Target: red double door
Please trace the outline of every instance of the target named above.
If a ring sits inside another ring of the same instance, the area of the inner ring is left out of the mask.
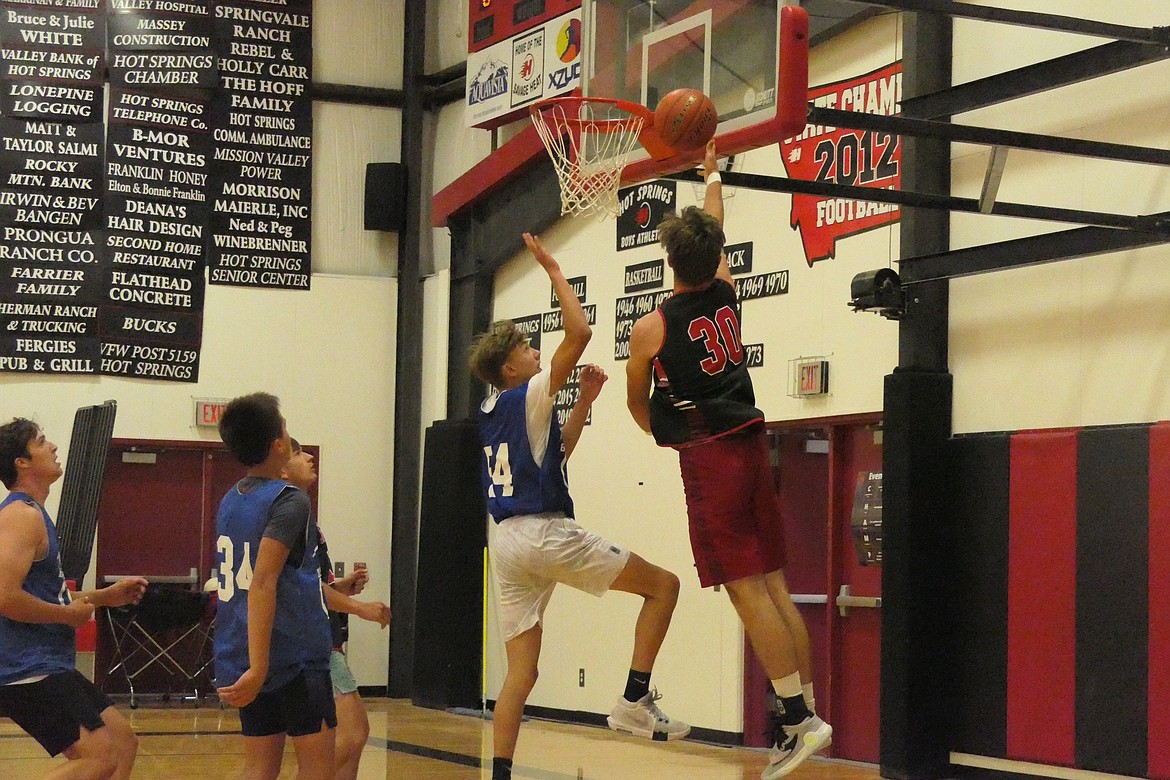
[[[817,712],[835,728],[829,756],[876,764],[879,760],[880,601],[881,593],[880,536],[881,434],[879,415],[771,426],[774,472],[785,519],[788,551],[787,582],[810,633]],[[745,745],[765,746],[770,681],[751,650],[745,643]]]

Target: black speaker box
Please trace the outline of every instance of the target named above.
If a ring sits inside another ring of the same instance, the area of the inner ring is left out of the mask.
[[[487,512],[480,475],[482,452],[475,419],[439,421],[427,429],[425,436],[417,569],[412,698],[414,705],[438,709],[457,707],[479,708],[481,700],[481,676],[483,604],[483,552],[487,542]]]
[[[364,196],[364,229],[369,230],[400,232],[405,224],[405,170],[402,163],[368,163],[366,169]]]

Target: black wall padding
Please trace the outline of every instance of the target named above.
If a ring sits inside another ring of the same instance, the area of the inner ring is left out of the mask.
[[[99,405],[80,408],[76,411],[56,523],[60,544],[60,552],[64,578],[76,581],[77,587],[81,589],[92,555],[102,486],[116,413],[116,402],[111,400]]]
[[[904,780],[927,780],[944,776],[949,769],[951,706],[954,677],[950,658],[945,651],[953,633],[952,524],[947,512],[945,450],[951,427],[952,378],[949,374],[926,371],[898,370],[885,378],[883,458],[883,551],[880,704],[880,759],[882,776]]]
[[[487,515],[480,475],[482,452],[475,420],[439,421],[426,430],[419,533],[412,699],[414,705],[440,709],[455,707],[479,708],[481,701],[484,549],[487,543]]]
[[[364,193],[364,230],[371,230],[401,232],[405,224],[406,202],[406,186],[405,169],[402,163],[368,163],[366,169]]]
[[[1010,433],[994,433],[954,437],[947,446],[949,516],[954,526],[954,565],[952,572],[956,589],[954,650],[956,691],[954,705],[956,751],[997,758],[1007,758],[1008,570],[1010,492]]]
[[[1147,775],[1147,710],[1149,597],[1149,427],[1144,425],[1085,429],[1078,433],[1077,504],[1075,755],[1077,768],[1138,777]]]

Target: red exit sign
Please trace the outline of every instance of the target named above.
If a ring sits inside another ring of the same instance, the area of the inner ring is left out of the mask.
[[[196,427],[218,427],[220,417],[227,403],[227,399],[194,399],[194,423]]]
[[[817,360],[799,363],[797,367],[798,371],[797,378],[797,395],[801,396],[820,395],[828,392],[828,361]]]

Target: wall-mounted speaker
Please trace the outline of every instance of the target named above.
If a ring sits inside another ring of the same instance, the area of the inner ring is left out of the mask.
[[[400,232],[404,226],[406,209],[405,196],[405,167],[400,163],[368,163],[366,169],[364,195],[364,229],[369,230]]]

